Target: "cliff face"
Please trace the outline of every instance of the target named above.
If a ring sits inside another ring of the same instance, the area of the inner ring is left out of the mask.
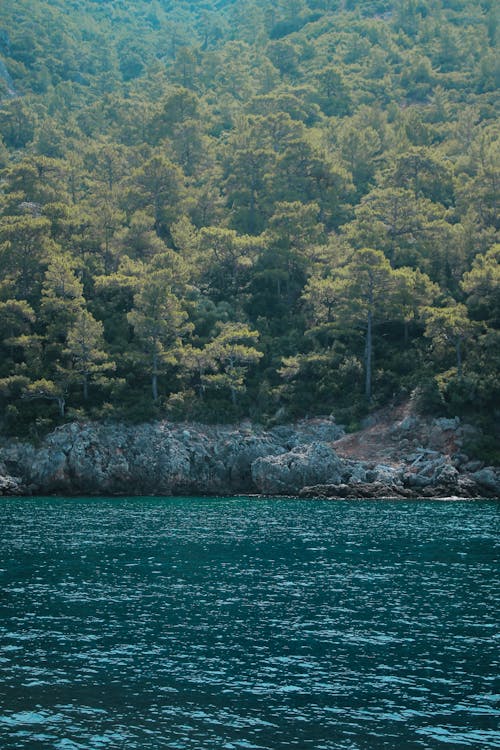
[[[12,443],[0,449],[0,494],[46,494],[163,495],[260,493],[270,495],[290,494],[326,497],[388,497],[447,496],[475,497],[500,495],[500,473],[496,469],[472,462],[460,450],[465,428],[456,420],[434,420],[430,422],[406,416],[388,426],[375,423],[356,435],[345,436],[343,430],[330,419],[316,419],[266,430],[248,424],[236,427],[159,423],[130,426],[117,424],[73,423],[57,429],[38,447],[23,443]]]
[[[258,492],[261,488],[252,481],[252,464],[259,458],[283,454],[297,445],[306,445],[318,440],[333,441],[344,433],[332,420],[313,420],[288,427],[281,427],[268,431],[244,425],[238,427],[195,425],[191,424],[175,425],[164,422],[134,426],[115,424],[74,423],[63,426],[50,434],[39,448],[23,443],[13,443],[0,450],[0,470],[12,490],[17,481],[18,491],[36,494],[45,493],[78,494],[148,494],[163,495],[196,493],[207,494],[229,494],[241,492]]]

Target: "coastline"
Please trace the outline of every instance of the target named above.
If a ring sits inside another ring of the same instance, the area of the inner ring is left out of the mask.
[[[397,504],[408,503],[437,502],[449,503],[462,502],[483,502],[500,501],[500,495],[478,496],[447,496],[435,495],[404,497],[396,496],[350,497],[312,495],[307,497],[302,494],[290,495],[266,495],[255,493],[219,494],[215,495],[202,493],[181,495],[182,494],[170,495],[150,494],[146,495],[136,494],[90,494],[86,493],[67,495],[55,492],[48,494],[0,494],[0,500],[5,499],[34,500],[47,499],[47,500],[58,499],[70,502],[74,500],[113,500],[120,501],[140,499],[163,500],[181,500],[193,498],[207,500],[234,500],[243,499],[269,501],[287,501],[316,502],[347,503],[352,504],[370,502],[389,502]]]
[[[359,432],[349,434],[331,417],[308,419],[267,429],[247,422],[237,425],[209,425],[163,421],[132,426],[120,423],[74,422],[61,426],[46,436],[39,446],[15,440],[0,445],[0,496],[130,497],[135,496],[207,496],[320,499],[358,500],[367,499],[483,499],[500,497],[500,469],[465,455],[464,445],[475,429],[457,419],[431,419],[412,414],[407,405],[396,410],[381,412],[371,417]]]

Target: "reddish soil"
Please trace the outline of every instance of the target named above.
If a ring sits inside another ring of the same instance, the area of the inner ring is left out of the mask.
[[[412,413],[411,401],[408,401],[396,407],[387,407],[375,413],[370,417],[368,426],[359,431],[347,435],[331,444],[341,457],[370,462],[388,464],[394,466],[401,465],[401,457],[400,436],[394,433],[394,426]]]

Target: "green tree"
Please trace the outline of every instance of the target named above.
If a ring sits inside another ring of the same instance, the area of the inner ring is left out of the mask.
[[[357,120],[352,119],[340,125],[335,137],[338,144],[339,150],[347,169],[351,174],[358,193],[363,194],[367,189],[374,176],[376,168],[381,157],[382,143],[379,135],[374,128],[361,123]]]
[[[81,308],[75,321],[68,332],[66,344],[66,351],[71,359],[74,372],[81,381],[84,401],[88,401],[88,389],[90,379],[115,369],[115,365],[104,350],[103,329],[103,324],[95,319],[87,310]]]
[[[0,328],[2,331],[3,340],[4,344],[10,347],[16,346],[22,336],[28,334],[31,330],[36,318],[33,308],[24,300],[17,300],[13,299],[4,302],[0,302]]]
[[[396,313],[397,317],[402,320],[404,329],[404,340],[407,345],[409,338],[409,328],[411,324],[420,323],[425,309],[439,298],[442,294],[438,285],[431,281],[429,277],[418,269],[403,267],[393,272]]]
[[[208,292],[215,301],[225,300],[233,300],[235,305],[241,306],[244,300],[243,296],[247,285],[260,243],[255,237],[244,235],[238,235],[235,230],[218,227],[202,228],[199,234],[199,282]]]
[[[348,114],[351,107],[351,97],[349,87],[336,66],[329,65],[318,74],[318,89],[320,96],[319,101],[321,107],[325,114],[329,116],[333,115],[340,116]]]
[[[237,394],[245,391],[245,377],[249,366],[257,363],[263,355],[254,345],[258,340],[259,335],[257,331],[250,329],[246,324],[229,322],[221,325],[219,334],[206,346],[207,354],[217,369],[215,373],[203,376],[206,383],[217,388],[226,388],[230,391],[233,407],[237,402]]]
[[[251,298],[247,308],[251,319],[256,321],[258,317],[266,317],[275,336],[286,336],[286,332],[292,328],[298,302],[307,277],[307,268],[316,246],[325,240],[325,227],[319,220],[319,207],[316,203],[305,204],[295,201],[277,203],[275,211],[269,221],[269,228],[262,237],[262,248],[253,270],[251,282]]]
[[[452,225],[447,222],[444,207],[425,198],[416,198],[413,192],[406,188],[373,188],[361,201],[355,211],[355,220],[344,227],[347,238],[356,246],[369,245],[384,252],[395,267],[406,266],[417,267],[430,275],[433,280],[452,285],[456,267],[460,269],[463,265],[463,259],[457,254],[460,249],[457,245]]]
[[[69,329],[76,319],[85,304],[82,284],[75,274],[75,265],[73,259],[68,255],[59,254],[54,256],[50,262],[45,275],[42,290],[42,299],[40,307],[41,318],[46,324],[47,335],[51,344],[64,343]]]
[[[463,343],[472,336],[475,327],[471,322],[465,305],[453,301],[448,306],[440,308],[428,307],[425,312],[425,335],[431,339],[436,348],[445,350],[451,346],[455,352],[457,376],[461,380],[463,372]]]
[[[421,197],[450,206],[453,202],[454,197],[453,186],[453,176],[449,164],[436,151],[424,146],[413,147],[395,159],[385,176],[384,183],[389,186],[413,190],[415,197]]]
[[[160,237],[168,236],[170,224],[178,218],[181,212],[180,204],[184,196],[184,179],[181,169],[163,154],[155,154],[132,173],[130,180],[131,184],[126,203],[124,207],[129,211],[129,206],[136,210],[148,210],[154,218],[155,230]]]
[[[26,400],[43,400],[52,401],[57,404],[60,418],[65,418],[66,402],[68,396],[71,379],[71,374],[65,369],[61,367],[57,369],[54,380],[50,380],[43,378],[29,383],[24,389],[22,398]]]
[[[337,325],[345,332],[361,327],[364,335],[364,349],[365,399],[370,403],[372,395],[373,357],[374,348],[373,337],[374,324],[387,315],[392,301],[394,285],[394,273],[387,259],[381,251],[368,248],[364,248],[354,252],[348,262],[333,275],[331,281],[327,284],[318,280],[311,282],[307,289],[305,298],[312,308],[317,322],[330,325],[335,314]],[[314,296],[315,289],[321,291],[321,296]]]
[[[200,122],[200,103],[198,98],[194,92],[184,87],[175,86],[167,95],[160,105],[159,110],[151,122],[150,128],[152,143],[156,144],[163,138],[173,136],[176,130],[180,125],[189,121]]]
[[[224,183],[229,205],[233,213],[232,224],[236,229],[249,234],[256,234],[264,228],[264,221],[269,209],[269,200],[266,194],[267,178],[272,172],[276,158],[274,153],[269,149],[256,147],[251,143],[239,146],[227,156],[224,166]]]
[[[127,317],[134,330],[135,336],[148,361],[147,369],[150,375],[153,401],[157,403],[159,396],[158,377],[166,364],[176,363],[177,351],[183,336],[191,330],[187,314],[182,308],[181,302],[172,289],[172,275],[167,271],[158,270],[149,273],[141,280],[138,291],[134,297],[134,305]]]
[[[473,319],[484,321],[492,328],[500,328],[500,245],[496,244],[484,254],[478,254],[474,260],[472,269],[463,275],[462,288],[467,295],[466,303]]]
[[[0,131],[6,146],[18,149],[25,147],[32,139],[35,133],[36,117],[35,111],[30,105],[30,103],[20,97],[17,97],[11,100],[3,101],[0,107]]]
[[[29,215],[7,216],[0,220],[0,286],[11,290],[10,294],[31,303],[35,302],[38,297],[46,263],[50,255],[57,251],[57,247],[50,237],[50,222],[44,217]]]

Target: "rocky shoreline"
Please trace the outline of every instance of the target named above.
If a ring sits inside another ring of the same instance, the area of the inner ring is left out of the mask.
[[[159,495],[225,495],[296,496],[306,498],[356,499],[369,498],[467,498],[500,497],[500,469],[470,459],[463,451],[463,445],[472,428],[456,419],[426,419],[410,414],[399,413],[394,421],[377,423],[376,418],[359,433],[349,435],[331,418],[303,420],[294,424],[266,429],[246,423],[236,426],[216,426],[159,422],[134,426],[112,423],[73,423],[57,428],[38,446],[15,441],[0,446],[0,495]]]

